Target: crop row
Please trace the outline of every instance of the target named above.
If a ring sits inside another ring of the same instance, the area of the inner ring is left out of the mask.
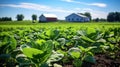
[[[7,28],[2,28],[1,26],[0,31],[0,66],[5,66],[10,67],[17,66],[21,67],[25,66],[32,67],[60,67],[65,66],[68,64],[70,64],[74,66],[75,67],[81,67],[84,62],[86,62],[94,64],[96,63],[96,60],[94,56],[97,54],[102,53],[106,54],[108,56],[113,59],[120,59],[120,55],[117,55],[120,50],[120,27],[108,28],[90,28],[86,27],[82,28],[69,27],[65,28],[58,27],[47,29],[49,28],[38,28],[40,27],[32,28],[34,27],[26,28],[19,27],[13,28],[15,27]]]

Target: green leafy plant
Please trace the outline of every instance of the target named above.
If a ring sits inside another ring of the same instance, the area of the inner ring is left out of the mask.
[[[14,37],[15,36],[10,36],[9,33],[5,32],[2,32],[0,35],[0,61],[3,61],[1,62],[0,62],[2,65],[0,66],[5,66],[9,65],[14,66],[15,62],[16,64],[16,60],[12,54],[13,54],[15,49],[16,49],[17,43]],[[14,63],[14,64],[10,64],[13,63]]]
[[[42,65],[46,64],[46,63],[48,59],[51,55],[52,54],[53,46],[52,41],[48,40],[50,41],[46,41],[40,40],[36,42],[39,43],[31,47],[23,47],[22,50],[23,54],[31,61],[31,64],[35,64],[36,67],[42,66]],[[34,47],[34,48],[33,49],[33,47]],[[39,47],[40,47],[40,48],[39,49]]]
[[[69,49],[68,53],[74,60],[73,65],[74,63],[75,67],[81,67],[84,60],[85,61],[92,63],[95,63],[95,58],[93,56],[95,55],[90,51],[94,48],[97,48],[95,47],[91,47],[85,48],[81,46],[78,47],[80,48],[77,47]]]
[[[48,62],[49,66],[52,66],[51,63],[54,62],[60,61],[64,56],[64,54],[62,54],[53,50],[52,53],[52,54],[47,61],[47,64]]]

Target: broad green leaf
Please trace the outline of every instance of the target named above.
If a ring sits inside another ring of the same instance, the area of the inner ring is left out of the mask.
[[[66,51],[61,50],[57,50],[57,52],[65,55],[66,53]]]
[[[46,42],[46,41],[42,39],[37,39],[36,42],[37,44],[42,45],[44,45],[42,44]]]
[[[64,55],[53,50],[52,53],[52,54],[47,61],[47,63],[55,62],[61,60],[64,56]]]
[[[65,45],[66,41],[66,39],[64,38],[60,38],[56,40],[60,43],[61,47],[63,45]]]
[[[17,43],[14,37],[11,36],[10,41],[10,45],[12,50],[16,49]]]
[[[45,52],[41,55],[43,55],[40,61],[42,62],[46,62],[51,55],[52,53],[53,47],[54,47],[52,42],[53,41],[49,40],[44,44],[46,45],[42,45],[43,47],[42,51],[43,51]]]
[[[68,53],[72,58],[77,59],[79,58],[81,54],[81,50],[78,48],[72,48],[68,50]]]
[[[93,28],[87,28],[87,34],[95,33],[97,31]]]
[[[56,67],[61,67],[63,66],[55,63],[53,66]]]
[[[94,43],[95,41],[85,36],[83,36],[80,38],[86,42],[89,42]]]
[[[55,29],[56,30],[52,29],[47,31],[46,32],[45,34],[52,39],[56,39],[57,38],[59,34],[59,30]]]
[[[54,35],[53,31],[49,30],[48,31],[47,30],[45,34],[50,37],[53,33]]]
[[[14,49],[16,49],[17,44],[16,40],[13,36],[6,34],[4,34],[2,35],[1,36],[2,39],[0,43],[0,48],[3,50],[1,52],[7,53],[11,53]]]
[[[49,53],[52,53],[52,50],[54,46],[53,47],[53,42],[50,40],[47,41],[43,44],[45,45],[41,45],[42,49],[39,50],[46,51]]]
[[[112,44],[109,44],[111,49],[114,50],[115,48],[116,47]]]
[[[95,48],[98,48],[95,46],[90,47],[86,48],[86,51],[89,51]]]
[[[29,58],[36,58],[33,56],[38,55],[44,53],[42,52],[44,51],[33,48],[23,48],[23,53]]]
[[[42,54],[34,55],[34,58],[31,60],[35,63],[41,63],[42,64],[46,62],[51,55],[52,53],[53,47],[54,47],[52,42],[53,41],[49,40],[45,42],[41,45],[36,44],[34,45],[38,45],[38,47],[34,47],[38,50],[41,50],[42,52]]]
[[[85,30],[79,30],[81,31],[77,31],[77,34],[82,36],[86,36],[87,35]]]
[[[79,48],[81,51],[85,51],[85,48],[81,46],[79,46]]]
[[[105,43],[107,41],[104,39],[100,39],[98,40],[97,41],[97,42],[101,42]]]
[[[80,40],[80,37],[78,36],[73,36],[73,38],[71,39],[76,40]]]
[[[92,49],[97,48],[96,46],[85,48],[81,46],[79,46],[79,49],[83,52],[81,53],[85,53],[89,55],[93,56],[93,53],[91,51]]]
[[[71,56],[75,59],[78,59],[80,56],[80,52],[71,52]]]
[[[112,43],[116,43],[116,39],[114,37],[110,37],[109,39],[108,37],[108,41]]]
[[[105,50],[110,48],[110,46],[102,45],[100,45],[100,48],[105,49]],[[112,46],[112,48],[113,48],[113,47]]]
[[[25,44],[24,44],[20,46],[20,48],[17,49],[19,50],[20,49],[22,52],[23,48],[29,48],[29,46]]]

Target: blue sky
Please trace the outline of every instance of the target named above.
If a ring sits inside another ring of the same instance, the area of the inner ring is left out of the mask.
[[[13,17],[11,18],[15,20],[17,19],[15,18],[17,14],[23,14],[25,16],[25,20],[31,20],[31,15],[33,14],[37,14],[38,18],[41,14],[45,13],[52,14],[56,14],[58,18],[59,19],[63,19],[68,15],[72,13],[79,13],[90,12],[92,16],[92,18],[98,18],[96,17],[102,18],[106,18],[108,13],[110,12],[114,12],[116,11],[120,12],[120,4],[119,6],[120,0],[0,0],[0,17],[5,17],[5,16],[9,17]]]

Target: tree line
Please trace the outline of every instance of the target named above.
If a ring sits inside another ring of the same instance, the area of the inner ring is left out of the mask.
[[[107,15],[107,19],[101,18],[96,18],[92,20],[96,22],[102,21],[115,22],[120,22],[120,12],[111,12]]]
[[[107,21],[112,22],[120,22],[120,12],[110,12],[107,17]]]
[[[24,15],[22,14],[17,14],[16,18],[18,22],[19,21],[23,21],[24,17]],[[10,17],[0,17],[0,21],[12,21],[12,18]],[[32,16],[32,20],[34,23],[37,19],[37,16],[38,15],[34,14]]]
[[[115,22],[120,22],[120,12],[111,12],[107,15],[107,19],[102,18],[98,18],[94,19],[93,20],[93,21],[97,22],[102,21]],[[24,15],[22,14],[17,14],[16,18],[18,22],[19,21],[23,21],[24,17]],[[2,17],[1,19],[0,17],[0,21],[12,21],[12,18],[10,17]],[[91,20],[92,20],[91,18],[92,18],[91,14],[88,12],[84,12],[86,13],[79,13],[86,16]],[[33,23],[37,21],[37,16],[38,15],[34,14],[30,17],[32,17],[32,21]]]
[[[1,16],[0,21],[12,21],[12,18],[10,17],[2,17]]]
[[[106,22],[107,20],[108,19],[100,18],[96,18],[91,21],[98,22]]]
[[[24,15],[23,14],[19,14],[16,16],[17,20],[18,21],[22,21],[24,19]],[[32,21],[33,23],[37,21],[37,16],[38,15],[34,14],[32,16]]]

